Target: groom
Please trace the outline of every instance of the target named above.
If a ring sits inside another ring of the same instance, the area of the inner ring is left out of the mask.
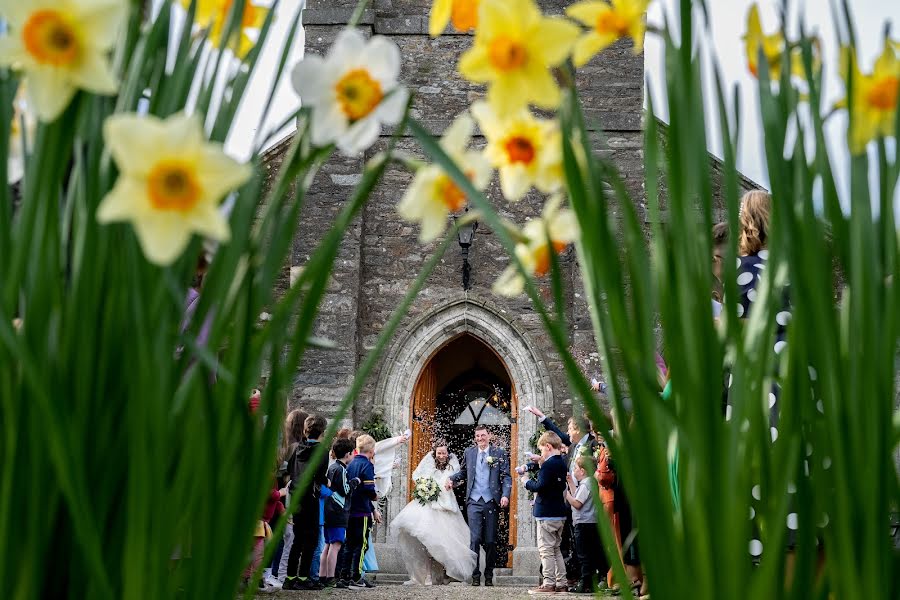
[[[479,547],[483,546],[485,550],[485,586],[493,586],[493,570],[496,559],[496,544],[499,510],[508,508],[511,489],[511,480],[510,467],[507,455],[503,449],[490,445],[488,429],[483,425],[478,425],[475,430],[475,446],[470,447],[465,451],[460,471],[449,478],[445,484],[448,490],[466,480],[466,502],[468,521],[470,532],[470,548],[476,555],[475,567],[472,577],[472,586],[480,586]]]

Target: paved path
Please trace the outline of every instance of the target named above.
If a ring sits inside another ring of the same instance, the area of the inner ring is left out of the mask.
[[[474,588],[470,586],[453,584],[445,586],[430,586],[426,587],[394,585],[381,585],[371,590],[360,591],[338,590],[333,589],[313,592],[280,592],[276,594],[260,594],[256,596],[257,600],[268,598],[277,598],[283,600],[300,600],[318,598],[333,600],[344,599],[355,600],[498,600],[536,598],[527,594],[528,587],[512,587]],[[574,600],[592,597],[587,595],[565,594],[554,594],[552,598],[566,598]],[[615,598],[603,595],[602,598]]]

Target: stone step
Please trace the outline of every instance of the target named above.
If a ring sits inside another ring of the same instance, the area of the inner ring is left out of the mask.
[[[495,569],[494,582],[496,586],[538,586],[538,576],[530,576],[512,575],[512,569]],[[392,585],[399,585],[408,580],[408,575],[400,573],[379,573],[373,577],[377,584]],[[455,582],[449,585],[456,586],[461,586],[465,584]]]

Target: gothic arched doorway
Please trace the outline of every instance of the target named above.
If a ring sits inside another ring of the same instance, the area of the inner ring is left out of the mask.
[[[472,444],[476,425],[486,425],[492,435],[492,444],[505,448],[510,459],[511,466],[515,466],[517,457],[517,407],[514,383],[504,362],[488,344],[470,333],[464,333],[448,341],[429,358],[418,377],[414,390],[411,414],[412,438],[409,475],[437,438],[446,440],[452,452],[461,457],[465,449]],[[510,517],[516,515],[516,494],[512,493],[510,510],[501,512],[497,549],[498,567],[512,566],[512,552],[516,542],[516,527],[510,527]],[[457,495],[464,513],[464,489]],[[407,488],[410,499],[413,487],[411,481]]]

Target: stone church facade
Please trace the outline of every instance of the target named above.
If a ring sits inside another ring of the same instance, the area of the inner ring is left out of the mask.
[[[561,363],[527,298],[499,298],[490,292],[492,284],[509,262],[498,240],[486,225],[478,224],[468,258],[471,268],[471,289],[463,290],[460,247],[452,246],[419,295],[346,420],[357,427],[376,411],[394,434],[411,427],[417,435],[396,472],[386,509],[386,522],[406,504],[410,491],[409,473],[430,443],[427,414],[484,390],[498,390],[486,403],[496,405],[503,439],[514,461],[521,463],[538,423],[521,408],[531,404],[556,417],[572,413],[572,401]],[[333,340],[337,349],[310,351],[296,377],[290,404],[331,417],[381,330],[436,246],[417,243],[417,228],[401,221],[394,210],[412,175],[393,165],[342,243],[314,334]],[[375,0],[359,24],[364,33],[387,35],[401,47],[403,62],[401,78],[415,95],[414,115],[437,135],[460,113],[483,94],[483,89],[461,79],[454,68],[461,52],[471,43],[468,35],[450,34],[431,40],[426,31],[431,0]],[[602,124],[604,136],[597,135],[597,151],[614,160],[642,213],[646,214],[643,187],[642,126],[644,57],[633,53],[629,43],[620,43],[598,56],[577,74],[588,122]],[[306,199],[292,256],[292,265],[303,265],[359,180],[364,163],[378,148],[355,160],[336,155],[318,174]],[[602,376],[574,253],[570,249],[560,257],[566,285],[565,308],[570,345],[586,376]],[[521,485],[513,481],[514,502],[509,516],[508,564],[518,573],[535,574],[538,562],[532,511]],[[324,54],[351,15],[357,0],[307,0],[304,20],[307,52]],[[488,193],[501,215],[520,224],[540,214],[543,199],[533,192],[514,205],[503,200],[496,177]],[[375,535],[382,572],[402,572],[399,554],[393,551],[389,529],[381,526]],[[271,149],[265,160],[273,173],[290,141],[286,140]],[[544,12],[560,13],[569,1],[540,0]],[[408,137],[400,140],[398,148],[421,157],[416,141]],[[469,386],[468,377],[489,387]],[[549,286],[543,285],[540,292],[549,300]]]

